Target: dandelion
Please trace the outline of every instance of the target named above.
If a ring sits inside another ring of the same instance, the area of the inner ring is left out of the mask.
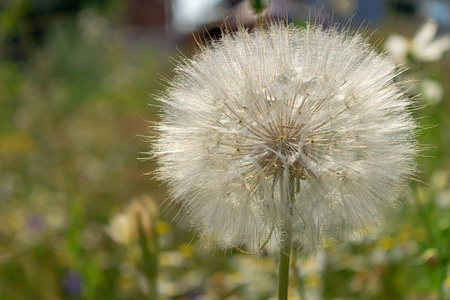
[[[268,244],[279,244],[281,248],[280,281],[286,281],[291,242],[310,252],[316,251],[323,240],[342,237],[356,229],[379,222],[386,208],[395,206],[402,191],[415,169],[416,143],[414,139],[416,126],[409,110],[411,103],[394,79],[398,73],[391,59],[375,51],[361,35],[309,24],[302,28],[281,24],[273,24],[267,28],[258,28],[251,32],[241,29],[236,33],[225,32],[223,38],[203,48],[193,59],[183,58],[167,90],[158,100],[164,104],[161,122],[156,126],[159,132],[153,153],[159,160],[158,176],[167,182],[172,199],[181,205],[192,223],[204,237],[212,239],[224,245],[256,252]],[[287,287],[280,286],[280,300],[287,295]]]

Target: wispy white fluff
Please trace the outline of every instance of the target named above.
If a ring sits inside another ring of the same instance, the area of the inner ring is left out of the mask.
[[[160,135],[155,144],[153,153],[158,157],[158,176],[168,184],[172,199],[181,204],[190,221],[205,236],[227,245],[253,250],[257,250],[267,242],[280,242],[282,224],[292,224],[293,239],[303,247],[312,251],[316,250],[322,240],[339,236],[370,223],[377,223],[385,209],[396,205],[402,189],[415,168],[414,158],[416,151],[414,137],[415,125],[408,108],[412,104],[393,80],[396,75],[396,68],[389,58],[376,53],[361,35],[309,25],[302,29],[281,24],[249,32],[242,29],[203,49],[192,59],[184,59],[176,69],[176,75],[165,93],[158,98],[164,105],[161,122],[157,125]],[[282,200],[290,190],[295,195],[292,203]]]

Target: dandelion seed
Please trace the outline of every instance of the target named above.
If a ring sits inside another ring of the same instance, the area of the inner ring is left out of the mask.
[[[301,28],[279,24],[265,29],[260,28],[250,32],[241,28],[237,33],[225,33],[223,38],[202,49],[193,59],[184,58],[176,70],[176,76],[166,91],[158,100],[164,104],[162,121],[156,126],[160,133],[152,153],[158,157],[158,176],[168,184],[172,199],[181,204],[189,219],[204,237],[211,238],[221,244],[256,251],[268,243],[281,243],[291,237],[294,243],[311,252],[316,251],[323,240],[339,237],[368,225],[378,223],[386,208],[395,206],[403,188],[415,170],[416,141],[414,133],[416,126],[409,110],[411,102],[393,80],[397,74],[396,67],[389,58],[376,52],[361,35],[311,25]]]

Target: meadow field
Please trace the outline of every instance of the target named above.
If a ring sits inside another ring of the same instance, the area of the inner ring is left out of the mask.
[[[276,299],[278,256],[275,249],[263,250],[257,258],[233,250],[207,247],[185,219],[177,215],[178,207],[164,206],[166,186],[148,174],[155,170],[155,161],[148,160],[150,123],[158,120],[159,106],[154,96],[164,90],[164,78],[171,78],[173,66],[168,58],[178,54],[177,46],[135,37],[119,21],[120,10],[85,8],[73,15],[55,17],[37,34],[30,27],[19,1],[12,1],[0,14],[0,299]],[[450,299],[450,55],[442,48],[443,58],[425,59],[409,51],[404,59],[409,69],[401,75],[401,79],[413,82],[407,92],[417,100],[414,114],[420,125],[418,139],[422,150],[417,160],[419,171],[400,207],[388,213],[385,226],[354,237],[347,244],[328,241],[316,257],[308,257],[299,251],[294,254],[291,268],[290,299],[439,300]],[[383,52],[389,36],[398,32],[410,42],[422,22],[412,20],[406,29],[391,20],[386,22],[372,37]]]

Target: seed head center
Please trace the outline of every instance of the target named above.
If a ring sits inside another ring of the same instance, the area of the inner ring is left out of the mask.
[[[268,175],[279,176],[284,173],[286,167],[289,171],[289,175],[294,178],[305,179],[305,169],[300,157],[300,138],[298,132],[290,131],[292,132],[285,132],[277,134],[274,139],[266,144],[266,150],[260,158],[258,162],[267,177]]]

